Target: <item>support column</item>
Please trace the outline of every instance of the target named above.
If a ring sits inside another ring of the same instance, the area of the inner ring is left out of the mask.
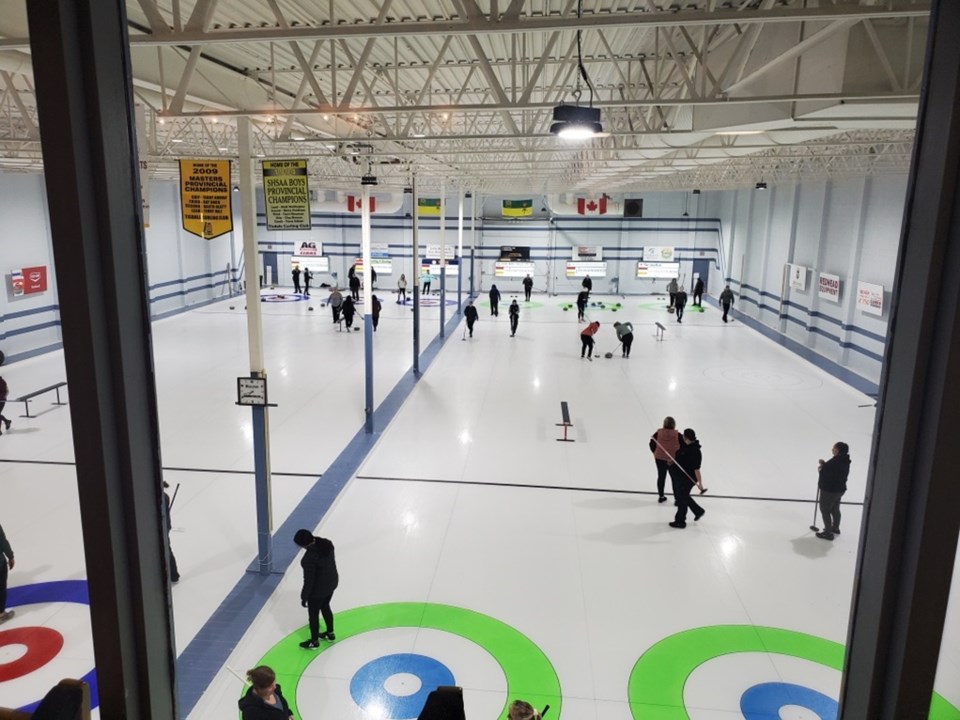
[[[471,194],[471,237],[470,280],[470,286],[469,290],[471,297],[475,294],[475,268],[476,246],[476,223],[478,194],[475,189]]]
[[[458,188],[458,240],[457,263],[457,273],[458,277],[457,284],[457,315],[462,314],[462,284],[463,262],[463,243],[464,221],[464,193],[462,188]]]
[[[363,264],[364,310],[364,347],[365,369],[365,431],[369,434],[373,432],[373,326],[372,313],[373,297],[371,255],[370,189],[370,185],[362,185],[361,229],[362,259]]]
[[[162,478],[144,240],[134,130],[133,101],[125,3],[120,0],[32,0],[26,3],[45,173],[54,254],[67,379],[71,394],[71,417],[90,608],[101,717],[169,720],[176,717],[174,636],[162,511]]]
[[[441,182],[440,215],[439,233],[440,243],[440,307],[439,318],[440,322],[439,331],[439,337],[445,338],[445,311],[446,289],[446,266],[445,243],[445,214],[446,210],[445,199],[445,180]]]
[[[899,257],[870,468],[840,702],[841,720],[922,718],[928,717],[960,527],[960,487],[955,478],[960,461],[960,443],[956,443],[956,428],[960,426],[960,248],[960,43],[960,2],[939,0],[933,3],[913,159],[906,200]]]
[[[419,302],[421,265],[419,254],[419,198],[415,174],[412,180],[412,239],[413,271],[414,283],[412,296],[413,300],[413,372],[416,377],[420,375],[419,361],[420,357],[420,306]]]

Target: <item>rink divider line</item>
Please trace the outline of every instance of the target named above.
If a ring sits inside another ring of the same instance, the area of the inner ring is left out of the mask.
[[[233,474],[254,475],[254,471],[230,469],[171,467],[161,467],[162,471],[197,473],[220,474]],[[0,463],[39,465],[64,466],[76,466],[75,461],[32,460],[0,458]],[[292,477],[305,477],[322,478],[324,474],[312,473],[271,471],[271,476]]]
[[[448,340],[453,337],[463,317],[454,311],[444,327],[444,336],[437,334],[420,355],[420,375],[415,375],[410,367],[373,412],[374,433],[369,434],[361,427],[351,440],[273,534],[272,572],[267,576],[249,570],[259,567],[256,558],[206,621],[177,659],[177,676],[179,716],[184,719],[190,714],[272,596],[299,553],[300,548],[293,543],[292,538],[297,528],[316,528],[364,461]],[[465,301],[472,296],[464,293]]]
[[[653,491],[631,490],[625,490],[609,488],[598,488],[520,483],[502,483],[487,481],[475,481],[440,479],[357,475],[356,480],[368,480],[392,482],[406,482],[463,485],[517,489],[520,488],[546,490],[556,490],[576,492],[589,492],[613,494],[638,495],[656,497],[657,493]],[[724,495],[710,493],[704,496],[698,495],[696,498],[719,499],[796,503],[809,503],[814,502],[814,498],[783,498],[756,496]],[[853,501],[841,501],[842,505],[861,507],[866,503]]]

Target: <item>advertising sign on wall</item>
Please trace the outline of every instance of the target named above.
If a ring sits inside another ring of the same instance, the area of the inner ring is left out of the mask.
[[[310,240],[304,240],[302,241],[295,241],[293,255],[297,257],[317,257],[322,255],[322,244],[320,241]]]
[[[534,275],[535,265],[533,262],[514,261],[512,262],[497,262],[495,265],[495,277],[516,278],[524,278],[527,274]]]
[[[884,290],[883,286],[859,281],[857,288],[857,306],[862,312],[881,316],[883,311],[883,298]]]
[[[33,266],[11,271],[11,292],[13,296],[17,297],[30,294],[46,292],[47,288],[47,270],[46,266]]]
[[[644,262],[640,261],[637,267],[637,278],[679,278],[680,272],[680,264],[675,262]]]
[[[311,230],[307,159],[285,159],[283,160],[262,160],[263,189],[266,209],[266,222],[268,230]]]
[[[589,275],[592,277],[606,277],[607,262],[571,262],[566,263],[566,275],[568,278],[575,277],[582,277]]]
[[[422,257],[426,259],[441,259],[441,245],[427,245],[422,252]],[[449,258],[456,257],[457,246],[448,244],[444,246],[444,257]]]
[[[230,160],[180,160],[182,228],[186,231],[209,240],[233,231],[230,176]]]
[[[656,246],[654,247],[643,247],[643,258],[644,262],[674,262],[675,247]]]
[[[602,254],[602,246],[574,246],[572,249],[572,261],[600,261],[603,259]]]
[[[820,298],[839,303],[840,299],[840,276],[820,272],[819,277],[819,284],[818,293]]]
[[[328,273],[330,269],[329,257],[315,256],[301,256],[292,258],[291,265],[291,270],[297,268],[308,268],[315,273]]]
[[[371,255],[371,267],[378,275],[387,275],[392,274],[392,260],[388,257],[379,257]],[[355,258],[354,265],[358,274],[363,274],[364,268],[362,258]]]
[[[422,270],[427,271],[434,276],[439,276],[441,273],[441,265],[439,261],[435,261],[431,262],[423,262],[421,265]],[[449,277],[458,275],[459,271],[459,265],[458,260],[454,259],[446,260],[445,271],[445,275]]]
[[[789,272],[789,284],[791,288],[803,291],[806,289],[807,272],[807,268],[803,266],[788,264]]]
[[[11,273],[11,291],[13,296],[18,297],[24,295],[24,280],[22,270],[13,270]]]
[[[500,252],[499,259],[502,261],[529,261],[530,257],[530,246],[500,246]]]

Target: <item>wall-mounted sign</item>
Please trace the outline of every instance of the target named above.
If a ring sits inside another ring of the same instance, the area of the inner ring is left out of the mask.
[[[262,160],[263,189],[266,211],[266,224],[268,230],[311,230],[307,159],[285,159],[283,160]]]
[[[186,231],[208,240],[233,231],[232,208],[232,195],[230,181],[230,160],[180,160],[182,227]]]
[[[643,247],[643,258],[644,262],[674,262],[675,247],[655,246],[653,247]]]
[[[441,273],[441,267],[440,261],[436,260],[432,262],[423,262],[421,266],[423,271],[427,271],[434,276],[439,276]],[[459,262],[455,259],[445,260],[446,264],[444,266],[446,269],[444,274],[449,277],[458,275],[459,271]]]
[[[523,278],[529,274],[533,277],[536,265],[532,262],[515,261],[511,262],[507,262],[497,262],[495,265],[495,277],[506,277]]]
[[[294,248],[293,255],[297,257],[317,257],[322,255],[322,244],[320,241],[310,240],[304,240],[294,242]]]
[[[603,258],[602,246],[574,246],[572,249],[572,261],[601,261]]]
[[[819,284],[818,293],[820,298],[836,302],[840,302],[840,277],[835,275],[828,274],[820,272],[819,277]]]
[[[427,245],[422,252],[422,258],[427,259],[441,259],[441,245]],[[444,251],[443,256],[447,259],[456,257],[457,245],[446,245],[442,247]]]
[[[680,272],[680,264],[676,262],[644,262],[640,261],[637,267],[637,278],[679,278]]]
[[[883,286],[859,281],[857,288],[857,306],[862,312],[881,316],[883,311],[883,300],[884,290]]]
[[[39,293],[47,291],[47,270],[46,266],[33,266],[11,271],[11,289],[12,295],[17,297],[29,294]]]
[[[789,280],[789,286],[793,289],[804,291],[806,290],[807,271],[807,267],[792,264],[788,264]]]
[[[387,275],[392,274],[392,260],[388,257],[379,257],[371,256],[371,267],[378,275]],[[358,275],[360,275],[364,272],[364,268],[362,258],[356,258],[354,262],[354,266]]]
[[[566,266],[566,275],[568,278],[577,277],[584,277],[587,275],[594,277],[606,277],[607,262],[577,262],[569,261]]]

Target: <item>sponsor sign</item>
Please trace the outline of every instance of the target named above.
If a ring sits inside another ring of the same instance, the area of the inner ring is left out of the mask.
[[[572,250],[572,261],[602,261],[602,246],[574,246]]]
[[[232,206],[232,195],[230,181],[230,160],[180,160],[182,228],[188,232],[209,240],[233,231]]]
[[[515,261],[511,262],[506,262],[500,261],[495,264],[495,277],[503,277],[507,278],[511,277],[524,278],[527,274],[534,275],[535,266],[534,262]]]
[[[532,217],[533,213],[533,199],[525,199],[523,200],[502,200],[502,217]]]
[[[655,263],[672,262],[675,260],[674,253],[675,249],[671,246],[657,246],[653,247],[643,247],[643,258],[644,262],[651,262]]]
[[[22,269],[22,273],[24,281],[24,294],[31,294],[35,293],[46,292],[47,288],[47,270],[46,266],[36,266],[32,267],[26,267]]]
[[[530,246],[500,246],[500,250],[499,261],[530,261]]]
[[[884,289],[882,285],[877,285],[860,281],[857,286],[857,306],[862,312],[881,316],[883,311],[883,301]]]
[[[12,295],[16,297],[22,296],[24,293],[24,278],[21,270],[15,270],[11,272],[11,287]]]
[[[423,249],[422,258],[425,259],[441,259],[441,245],[428,245]],[[456,256],[456,245],[444,245],[444,258],[451,258]]]
[[[803,266],[788,264],[789,272],[789,284],[791,288],[803,291],[806,291],[807,268]]]
[[[392,260],[388,257],[381,257],[371,256],[371,268],[376,272],[378,276],[392,274]],[[355,258],[354,265],[357,275],[361,275],[364,271],[362,256],[361,258]]]
[[[840,277],[835,275],[819,273],[819,284],[818,293],[820,298],[839,303],[840,299]]]
[[[268,230],[311,230],[307,159],[286,159],[284,160],[262,160],[263,189],[266,211],[266,224]]]
[[[577,277],[582,277],[589,275],[592,277],[606,277],[607,262],[575,262],[571,261],[566,264],[566,275],[568,278]]]
[[[680,264],[677,262],[646,262],[640,261],[637,267],[637,278],[668,278],[672,279],[679,278],[680,272]]]
[[[318,257],[322,255],[322,242],[311,240],[306,240],[304,241],[296,241],[294,244],[294,248],[293,255],[296,257]]]
[[[441,265],[439,261],[435,261],[431,262],[425,262],[421,264],[422,271],[427,271],[433,276],[439,276],[441,273]],[[444,266],[446,269],[444,274],[448,277],[458,275],[459,271],[459,264],[458,260],[455,259],[451,260],[447,260]]]

